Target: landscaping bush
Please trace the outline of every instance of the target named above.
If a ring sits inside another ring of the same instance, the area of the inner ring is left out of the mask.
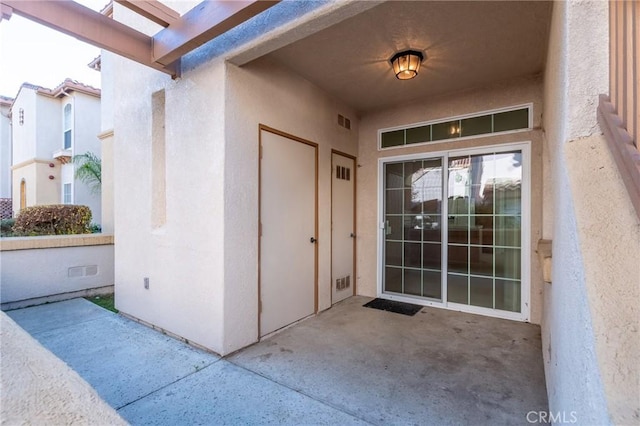
[[[9,218],[11,219],[4,219],[0,220],[0,236],[5,237],[9,237],[13,236],[12,227],[13,227],[15,223],[15,219],[13,218]]]
[[[101,225],[95,223],[91,223],[89,226],[89,232],[94,233],[100,233],[102,232],[101,227]]]
[[[91,221],[91,211],[88,206],[76,205],[43,205],[30,207],[21,210],[12,229],[15,236],[61,235],[90,233],[89,225]]]

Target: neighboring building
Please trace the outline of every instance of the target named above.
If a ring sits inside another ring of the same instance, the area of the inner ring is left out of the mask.
[[[21,86],[11,108],[12,115],[13,175],[13,210],[16,215],[23,207],[50,204],[75,204],[86,205],[92,210],[92,222],[101,223],[101,198],[99,193],[95,193],[84,183],[74,178],[76,166],[72,162],[73,156],[90,152],[100,156],[100,142],[97,136],[100,130],[100,90],[68,79],[54,89],[48,89],[26,83]]]
[[[634,424],[640,417],[640,319],[640,232],[638,195],[612,155],[597,119],[598,95],[610,93],[619,122],[629,156],[637,159],[638,113],[637,2],[558,1],[554,2],[280,2],[246,22],[198,12],[215,2],[188,10],[198,2],[170,2],[177,12],[155,2],[153,8],[115,2],[111,17],[137,30],[138,51],[127,51],[125,42],[111,48],[150,67],[107,53],[101,57],[104,97],[102,136],[113,145],[113,170],[103,181],[114,189],[116,304],[121,312],[226,356],[287,325],[325,309],[353,293],[540,324],[550,412],[584,424]],[[426,56],[416,79],[396,80],[389,59],[408,48]],[[238,25],[214,38],[233,21]],[[180,79],[167,76],[181,69]]]
[[[12,158],[11,153],[12,149],[11,134],[11,125],[10,110],[13,99],[5,96],[0,96],[0,219],[12,218],[11,183],[11,166]]]

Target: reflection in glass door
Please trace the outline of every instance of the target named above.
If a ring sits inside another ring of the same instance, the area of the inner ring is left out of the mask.
[[[429,299],[446,303],[517,312],[521,311],[522,253],[522,151],[509,151],[384,163],[384,209],[385,227],[383,292]],[[443,207],[442,199],[448,200]]]
[[[443,183],[442,184],[443,158],[393,163],[386,163],[385,168],[385,287],[385,291],[442,300],[442,217],[441,210]]]

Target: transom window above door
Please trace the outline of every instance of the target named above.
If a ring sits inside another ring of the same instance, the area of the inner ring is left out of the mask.
[[[470,115],[451,117],[445,119],[414,124],[398,128],[379,130],[379,149],[396,148],[406,145],[412,145],[439,142],[446,140],[484,136],[491,134],[528,130],[532,128],[531,105],[513,107]]]

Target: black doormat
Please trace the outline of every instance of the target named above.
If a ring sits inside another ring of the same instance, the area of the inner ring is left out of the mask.
[[[407,303],[397,301],[393,301],[384,299],[376,298],[362,306],[377,309],[392,312],[410,316],[413,316],[423,308],[424,306]]]

